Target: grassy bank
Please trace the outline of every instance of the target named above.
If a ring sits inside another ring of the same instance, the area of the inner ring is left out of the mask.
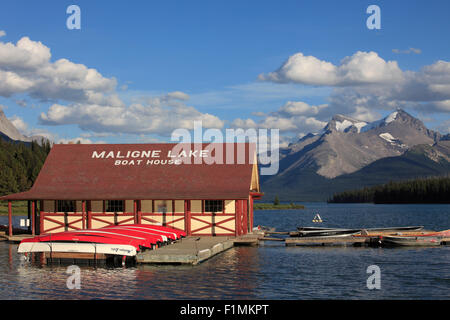
[[[296,205],[292,203],[290,204],[282,204],[262,203],[254,203],[254,210],[280,210],[299,209],[305,209],[305,206],[301,205]]]
[[[12,204],[12,215],[19,216],[26,216],[28,213],[28,208],[27,201],[13,201]],[[8,215],[8,202],[6,201],[0,201],[0,216]]]

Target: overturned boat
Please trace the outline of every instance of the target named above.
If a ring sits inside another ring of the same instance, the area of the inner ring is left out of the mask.
[[[22,253],[26,256],[32,253],[42,253],[46,259],[92,259],[94,260],[121,257],[123,262],[134,259],[137,253],[146,250],[153,250],[170,243],[178,240],[186,236],[185,232],[167,227],[148,225],[122,225],[118,226],[110,226],[98,229],[91,229],[63,232],[51,234],[45,234],[31,238],[22,240],[18,248],[18,253]]]

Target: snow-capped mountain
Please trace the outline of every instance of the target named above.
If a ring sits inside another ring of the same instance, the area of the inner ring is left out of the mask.
[[[303,167],[307,162],[312,166],[318,167],[316,173],[328,178],[332,178],[354,172],[371,163],[381,158],[401,155],[412,146],[420,144],[432,145],[439,140],[440,134],[426,128],[421,121],[402,110],[397,110],[383,119],[369,123],[341,115],[335,115],[319,135],[307,135],[298,142],[290,145],[288,152],[284,152],[287,158],[295,157],[297,161],[290,161],[289,165],[279,174],[284,174],[298,167]]]
[[[308,188],[312,190],[319,187],[316,183],[319,179],[332,191],[331,184],[348,176],[356,173],[383,159],[387,159],[404,156],[409,150],[420,150],[414,147],[419,145],[427,147],[420,149],[428,160],[438,163],[450,158],[449,146],[450,141],[440,141],[445,139],[437,132],[427,129],[423,123],[403,110],[399,109],[380,120],[369,123],[341,115],[335,115],[319,134],[309,134],[291,145],[280,153],[279,173],[275,176],[262,177],[264,190],[270,194],[275,185],[278,189],[284,186],[292,188]]]

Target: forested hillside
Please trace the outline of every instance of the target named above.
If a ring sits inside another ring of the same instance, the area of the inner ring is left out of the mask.
[[[43,164],[50,150],[51,146],[48,141],[44,142],[42,146],[34,141],[30,143],[7,142],[0,139],[0,196],[12,193],[22,192],[30,189],[38,175]]]
[[[339,193],[335,194],[328,202],[337,203],[362,203],[366,202],[381,203],[450,203],[450,177],[436,177],[438,178],[418,179],[401,182],[391,182],[383,185]]]

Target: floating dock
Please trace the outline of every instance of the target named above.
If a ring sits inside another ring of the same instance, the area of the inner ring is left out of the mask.
[[[351,237],[294,237],[285,239],[286,246],[357,246],[370,245],[371,243],[375,243],[379,239],[366,238],[349,236]]]
[[[189,264],[196,265],[210,258],[235,246],[257,246],[260,238],[265,235],[259,231],[238,237],[222,237],[218,236],[210,237],[187,237],[171,244],[151,251],[146,251],[138,253],[136,257],[136,262],[139,264]]]
[[[382,238],[385,236],[420,236],[436,232],[435,231],[427,230],[397,230],[393,228],[390,230],[384,230],[370,229],[366,230],[362,229],[362,232],[356,234],[343,236],[300,236],[302,232],[296,231],[283,233],[277,232],[265,232],[268,234],[286,234],[290,236],[284,239],[286,246],[352,246],[356,247],[367,246],[382,246]],[[440,245],[446,245],[450,244],[450,238],[444,237],[440,239]],[[272,240],[265,237],[259,240]]]
[[[219,253],[229,249],[234,245],[233,240],[228,237],[188,237],[171,244],[154,250],[141,252],[136,255],[136,262],[139,264],[190,264],[195,265],[214,256]]]
[[[18,228],[13,228],[13,236],[9,236],[8,234],[8,230],[7,226],[3,225],[0,225],[0,241],[7,241],[15,243],[18,243],[24,239],[33,237],[27,230]]]
[[[7,235],[3,232],[0,231],[0,241],[7,241],[13,243],[19,243],[23,240],[28,238],[32,238],[33,237],[32,235],[24,234],[13,235],[11,236]]]

